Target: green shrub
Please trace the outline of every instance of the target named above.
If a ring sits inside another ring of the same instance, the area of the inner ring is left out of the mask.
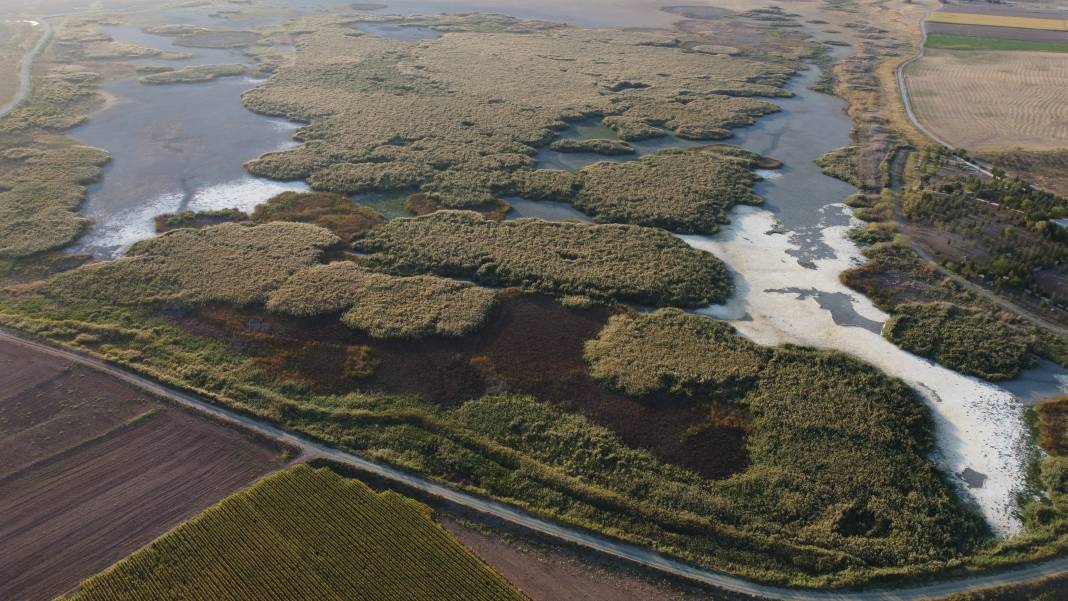
[[[1029,351],[1034,341],[1026,332],[985,311],[960,306],[948,303],[909,303],[898,306],[883,328],[884,336],[898,346],[913,353],[930,358],[951,369],[991,380],[1002,380],[1015,378],[1023,368],[1031,366],[1034,361]]]

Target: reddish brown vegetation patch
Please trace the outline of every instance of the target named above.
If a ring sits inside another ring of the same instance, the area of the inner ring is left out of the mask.
[[[252,215],[252,220],[257,223],[264,223],[272,221],[290,221],[314,224],[329,230],[343,240],[350,241],[385,221],[384,217],[374,209],[356,204],[348,198],[340,194],[315,192],[308,193],[298,192],[284,192],[256,207]]]
[[[700,403],[666,395],[635,399],[607,390],[588,376],[582,344],[598,334],[610,312],[602,307],[583,309],[565,308],[546,296],[512,295],[502,300],[482,329],[463,339],[426,338],[415,341],[379,341],[342,325],[334,315],[316,319],[289,319],[220,307],[200,310],[177,321],[190,331],[201,333],[224,331],[233,348],[253,357],[271,376],[303,383],[315,392],[336,393],[357,390],[373,390],[417,397],[450,408],[488,393],[507,391],[533,396],[568,408],[617,433],[627,444],[651,450],[659,459],[695,470],[706,477],[719,478],[744,470],[749,465],[745,447],[745,416],[727,415]],[[348,376],[347,358],[360,347],[367,347],[374,374],[359,378]]]
[[[1068,454],[1068,397],[1063,397],[1056,399],[1050,399],[1037,404],[1034,408],[1040,417],[1039,432],[1039,443],[1043,449],[1052,455],[1064,456]]]

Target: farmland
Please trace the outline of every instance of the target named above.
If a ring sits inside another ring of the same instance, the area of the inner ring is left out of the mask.
[[[1014,50],[1044,52],[1068,52],[1068,41],[1049,41],[1012,39],[997,37],[988,37],[957,35],[945,33],[933,33],[928,36],[927,48],[953,50]]]
[[[250,442],[241,435],[162,406],[115,379],[6,343],[0,346],[0,406],[0,510],[6,518],[0,528],[0,598],[46,601],[70,589],[80,580],[99,571],[235,489],[245,485],[272,468],[277,450]]]
[[[953,144],[977,151],[1019,148],[1030,150],[1051,150],[1068,145],[1068,104],[1063,102],[1063,90],[1068,78],[1068,60],[1061,53],[972,50],[930,50],[927,57],[908,68],[907,79],[917,117],[937,134]]]
[[[1068,20],[1062,19],[1034,17],[1006,14],[982,14],[975,12],[967,12],[938,11],[931,14],[928,20],[935,23],[941,23],[1015,28],[1059,31],[1068,32]]]
[[[525,597],[457,542],[445,529],[433,522],[426,507],[392,492],[378,494],[358,481],[346,480],[328,470],[299,466],[263,480],[249,490],[233,495],[101,574],[82,583],[66,601],[106,601],[136,599],[203,601],[252,601],[281,598],[296,600],[423,600],[522,601]]]

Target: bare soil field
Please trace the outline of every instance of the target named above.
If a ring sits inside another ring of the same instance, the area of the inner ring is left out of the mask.
[[[239,433],[156,403],[113,378],[5,343],[0,348],[0,488],[0,599],[26,601],[52,599],[227,495],[274,468],[276,450],[251,442]]]
[[[930,50],[925,58],[912,65],[905,74],[918,118],[937,134],[953,144],[971,150],[986,151],[1015,148],[1030,150],[1048,150],[1068,146],[1068,105],[1064,101],[1064,91],[1068,78],[1068,57],[1057,53],[1011,51],[964,51]]]
[[[501,538],[487,535],[450,519],[443,519],[442,525],[486,563],[534,601],[557,601],[563,599],[587,601],[679,601],[697,599],[680,592],[670,591],[665,587],[658,587],[635,576],[617,571],[610,571],[589,565],[562,551],[537,550],[509,542]],[[702,596],[709,601],[716,600]]]

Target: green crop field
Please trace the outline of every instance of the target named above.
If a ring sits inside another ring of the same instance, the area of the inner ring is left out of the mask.
[[[526,598],[430,519],[427,507],[393,492],[377,493],[358,481],[346,479],[326,469],[313,469],[303,465],[267,478],[248,490],[233,495],[102,573],[83,582],[66,600],[71,601],[101,601],[139,599],[197,601],[249,601],[267,599],[336,601],[373,600],[460,600],[480,601],[519,600]]]
[[[1012,50],[1058,52],[1068,52],[1068,42],[1058,41],[1022,40],[937,33],[931,33],[928,37],[926,47],[931,48],[954,50]]]

